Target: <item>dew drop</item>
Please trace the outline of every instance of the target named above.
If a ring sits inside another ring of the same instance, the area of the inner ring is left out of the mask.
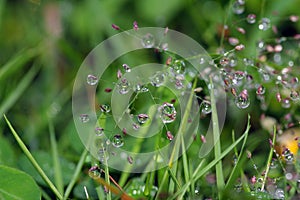
[[[242,5],[239,1],[235,1],[232,6],[233,11],[235,14],[239,14],[238,15],[243,13],[245,9],[245,7],[243,3]]]
[[[100,108],[101,112],[105,113],[109,113],[110,111],[110,106],[107,104],[103,104],[99,106],[101,107]]]
[[[179,90],[185,87],[184,86],[184,85],[182,81],[177,79],[175,81],[175,88]]]
[[[136,84],[134,87],[134,91],[137,92],[147,92],[150,90],[145,86],[140,84]]]
[[[102,136],[104,132],[104,129],[100,127],[96,127],[95,130],[96,137],[97,136]]]
[[[284,190],[280,188],[276,189],[276,190],[274,194],[274,199],[285,199],[285,197]]]
[[[175,60],[174,64],[172,66],[172,72],[176,74],[184,74],[185,70],[185,62],[182,60]]]
[[[282,107],[285,108],[290,108],[291,105],[290,98],[284,98],[281,103]]]
[[[173,122],[176,118],[176,110],[174,106],[172,106],[174,105],[169,103],[165,103],[159,107],[158,110],[159,115],[163,122],[164,123],[169,123]]]
[[[111,141],[113,146],[117,148],[122,147],[124,145],[124,141],[122,136],[119,134],[115,134],[117,135],[114,135]]]
[[[172,141],[174,138],[173,134],[169,131],[167,131],[166,134],[168,140]]]
[[[90,75],[87,76],[87,83],[92,86],[96,85],[98,82],[98,78],[95,76],[90,74]]]
[[[81,122],[83,123],[87,123],[90,119],[88,115],[89,114],[81,114],[80,117]]]
[[[294,90],[292,90],[290,94],[290,98],[294,101],[298,101],[300,99],[299,92]]]
[[[250,24],[254,24],[256,21],[256,15],[254,14],[249,14],[247,17],[247,22]]]
[[[228,65],[229,63],[229,59],[227,57],[223,57],[220,61],[220,65],[224,67]]]
[[[125,77],[124,79],[123,79],[117,84],[119,93],[122,94],[127,94],[129,92],[130,88],[130,84]]]
[[[139,124],[133,123],[132,126],[134,130],[139,130],[140,126]]]
[[[97,154],[99,161],[102,162],[107,161],[109,159],[109,155],[107,153],[107,149],[104,147],[102,147],[98,150]]]
[[[126,73],[127,72],[131,72],[131,68],[126,64],[124,64],[122,65]]]
[[[165,78],[165,74],[162,72],[157,72],[151,77],[150,78],[151,84],[156,87],[158,87],[162,85],[163,85]]]
[[[250,104],[250,98],[249,98],[247,90],[244,89],[237,97],[236,95],[235,102],[236,106],[241,109],[243,109],[247,108]]]
[[[146,122],[149,118],[150,117],[146,114],[139,114],[137,117],[137,121],[141,124],[147,123]]]
[[[155,42],[154,36],[152,34],[148,33],[144,36],[143,36],[142,40],[142,44],[144,48],[152,48],[154,46]]]
[[[268,30],[271,26],[270,19],[268,18],[262,18],[258,26],[259,29],[264,31]]]
[[[212,109],[211,111],[211,103],[208,101],[202,101],[202,103],[200,105],[201,111],[202,113],[207,114],[211,113]]]
[[[89,169],[88,174],[90,177],[94,179],[100,177],[101,173],[99,166],[95,165],[96,166],[93,166]]]
[[[257,95],[261,95],[265,93],[265,87],[261,85],[257,88],[256,93]]]

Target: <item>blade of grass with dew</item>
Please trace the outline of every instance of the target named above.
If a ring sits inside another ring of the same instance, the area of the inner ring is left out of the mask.
[[[145,196],[149,196],[154,183],[155,171],[151,171],[153,172],[148,173],[145,186],[144,193]]]
[[[201,169],[200,164],[203,164],[205,160],[201,160],[201,161],[198,167],[197,167],[190,180],[182,186],[182,189],[177,191],[175,195],[174,195],[172,199],[174,199],[177,197],[179,198],[177,199],[182,199],[184,194],[185,194],[189,186],[192,182],[192,180],[195,181],[199,179],[213,167],[222,159],[231,151],[233,150],[235,146],[241,142],[248,133],[245,131],[241,137],[239,138],[222,152],[220,156],[221,157],[216,158],[206,165],[205,167]],[[248,123],[246,130],[248,130],[250,129],[250,124]]]
[[[60,193],[63,194],[64,192],[64,186],[62,174],[58,151],[57,144],[55,136],[54,127],[51,119],[48,120],[49,125],[50,141],[51,148],[53,160],[54,174],[54,178],[55,184]]]
[[[105,151],[104,152],[104,164],[105,168],[104,170],[105,176],[105,180],[108,185],[110,185],[110,178],[108,165],[107,160],[107,155]],[[107,194],[107,200],[111,200],[111,191],[109,190]],[[101,147],[104,148],[104,146]]]
[[[262,185],[261,190],[262,191],[264,191],[264,189],[266,182],[270,167],[272,160],[274,150],[274,146],[276,141],[276,129],[275,124],[273,130],[273,135],[272,144],[270,145],[271,147],[268,158],[265,172]]]
[[[25,90],[30,84],[37,73],[39,68],[39,67],[36,66],[34,64],[33,66],[29,71],[19,83],[17,87],[13,90],[12,91],[6,99],[0,106],[0,114],[1,116],[9,110],[15,103],[23,93]]]
[[[219,128],[218,115],[216,105],[216,101],[215,99],[213,82],[211,76],[210,79],[210,83],[212,86],[210,90],[211,106],[212,114],[213,132],[214,146],[214,150],[215,158],[219,158],[221,155],[221,151],[220,132]],[[224,188],[225,184],[223,172],[222,160],[221,160],[216,164],[215,169],[216,167],[216,177],[217,187],[219,191],[222,191]],[[221,192],[219,192],[219,199],[222,199]]]
[[[182,137],[181,141],[181,145],[182,151],[183,152],[182,155],[183,169],[184,173],[185,183],[186,181],[187,183],[190,178],[189,169],[188,165],[187,158],[186,150],[184,142],[184,138],[181,136]]]
[[[250,127],[250,115],[248,115],[248,122],[246,132],[245,130],[246,135],[245,135],[243,143],[239,154],[235,165],[234,166],[233,170],[232,170],[225,186],[225,188],[227,188],[232,185],[234,180],[235,180],[235,174],[237,173],[238,165],[241,159],[248,136],[248,134]],[[235,142],[234,136],[233,137],[233,142]],[[237,150],[235,148],[235,150],[237,154]],[[234,135],[234,131],[233,130],[233,135]]]
[[[84,164],[86,158],[88,154],[88,152],[86,148],[85,149],[81,155],[76,167],[76,168],[70,182],[67,187],[64,195],[64,200],[67,200],[77,180],[81,172],[81,170]]]
[[[9,127],[13,135],[23,152],[27,157],[31,163],[43,179],[53,192],[59,200],[63,199],[63,197],[62,195],[55,186],[50,180],[42,169],[32,155],[17,133],[14,129],[10,122],[7,118],[5,114],[4,116],[5,120]]]

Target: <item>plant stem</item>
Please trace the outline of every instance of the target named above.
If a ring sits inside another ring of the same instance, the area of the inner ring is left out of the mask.
[[[40,175],[46,183],[54,193],[58,199],[62,200],[63,198],[62,194],[61,194],[55,186],[50,180],[42,169],[32,155],[17,133],[14,129],[9,121],[6,116],[5,114],[4,116],[5,120],[9,127],[12,133],[19,145],[22,150],[27,157]]]

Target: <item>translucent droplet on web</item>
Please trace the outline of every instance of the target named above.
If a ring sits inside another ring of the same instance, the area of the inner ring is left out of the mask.
[[[235,102],[236,106],[241,109],[245,109],[245,108],[249,107],[250,103],[250,99],[248,95],[247,90],[244,89],[237,97],[236,95]]]
[[[131,72],[131,68],[126,64],[124,64],[122,65],[126,73],[127,72]]]
[[[80,117],[79,117],[82,123],[87,123],[90,119],[88,115],[89,114],[81,114]]]
[[[290,108],[291,105],[290,98],[284,98],[281,102],[281,106],[284,108]]]
[[[139,130],[140,126],[139,124],[135,123],[133,123],[132,126],[134,130]]]
[[[144,36],[143,36],[142,40],[142,44],[144,48],[150,48],[154,47],[155,41],[154,36],[152,34],[148,33]]]
[[[174,138],[173,134],[169,131],[167,131],[166,134],[168,140],[172,141]]]
[[[274,199],[283,199],[281,200],[285,199],[285,194],[283,189],[279,188],[277,188],[274,194]]]
[[[265,93],[265,87],[261,85],[257,88],[256,93],[256,94],[261,95]]]
[[[256,15],[254,14],[249,14],[247,17],[247,22],[250,24],[254,24],[256,21]]]
[[[232,6],[233,11],[235,14],[239,14],[238,15],[243,13],[245,9],[245,7],[243,3],[242,5],[239,1],[235,1]]]
[[[119,134],[115,134],[117,135],[114,135],[111,141],[113,146],[117,148],[122,147],[124,145],[124,141],[123,137]]]
[[[99,106],[101,107],[100,108],[101,112],[105,113],[109,113],[110,111],[110,106],[107,104],[103,104]]]
[[[296,101],[298,101],[300,99],[299,92],[294,90],[292,90],[290,94],[290,96],[291,100]]]
[[[185,70],[185,62],[182,60],[175,60],[175,61],[172,66],[172,69],[173,73],[178,74],[184,74]]]
[[[200,64],[204,64],[205,63],[205,59],[202,57],[201,56],[199,63]]]
[[[212,109],[211,111],[211,103],[208,101],[202,101],[201,105],[200,103],[200,108],[202,113],[207,114],[211,113]]]
[[[259,29],[264,31],[268,30],[271,26],[271,22],[269,18],[262,18],[258,26]]]
[[[97,84],[98,82],[98,78],[96,76],[89,74],[87,77],[87,83],[92,86]]]
[[[133,89],[134,89],[135,92],[147,92],[150,90],[145,86],[140,84],[136,84]]]
[[[175,87],[176,89],[180,89],[184,88],[184,84],[183,83],[181,80],[177,80],[176,78],[175,83]]]
[[[90,177],[94,179],[100,177],[101,173],[101,172],[100,168],[96,165],[94,166],[93,166],[89,169],[88,174]]]
[[[129,92],[130,88],[130,83],[126,80],[128,79],[123,78],[117,85],[119,93],[122,94],[127,94]]]
[[[163,85],[165,78],[165,74],[162,72],[157,72],[151,77],[150,78],[151,84],[156,87],[158,87],[162,85]]]
[[[163,123],[169,123],[173,122],[176,118],[176,112],[177,114],[175,107],[174,108],[173,104],[167,103],[165,103],[160,106],[159,105],[158,112],[158,113]]]
[[[219,61],[220,65],[224,67],[228,65],[229,63],[229,59],[227,57],[223,57],[220,61],[220,63]]]
[[[253,60],[248,58],[244,58],[243,61],[246,66],[254,66],[254,61]]]
[[[137,117],[137,121],[141,124],[142,124],[146,123],[149,118],[150,117],[146,114],[139,114]]]
[[[104,132],[104,129],[101,127],[97,127],[96,126],[95,131],[96,136],[102,136]]]
[[[109,158],[109,156],[106,148],[105,147],[101,147],[98,151],[97,154],[98,160],[101,162],[107,161]]]

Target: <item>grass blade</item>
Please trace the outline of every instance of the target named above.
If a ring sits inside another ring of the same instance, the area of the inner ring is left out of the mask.
[[[18,88],[14,89],[0,106],[0,114],[1,116],[9,110],[15,103],[29,85],[38,71],[38,67],[34,66],[33,66],[25,76],[20,82],[17,87]]]
[[[49,126],[50,140],[52,155],[53,159],[54,175],[55,184],[61,194],[65,193],[64,192],[64,187],[62,174],[58,151],[57,144],[55,136],[54,128],[53,124],[51,120],[49,120]]]
[[[14,129],[9,121],[6,116],[5,114],[4,116],[5,120],[9,127],[12,133],[20,147],[24,153],[30,161],[34,167],[40,175],[50,188],[56,196],[59,199],[63,199],[62,195],[55,186],[50,180],[42,169],[36,161],[30,152],[25,145],[22,140]]]
[[[88,154],[88,152],[86,148],[85,149],[81,155],[81,156],[78,163],[77,164],[75,171],[71,180],[68,186],[67,187],[67,188],[64,195],[64,200],[68,199],[69,196],[81,172],[82,167],[84,164],[86,157]]]

